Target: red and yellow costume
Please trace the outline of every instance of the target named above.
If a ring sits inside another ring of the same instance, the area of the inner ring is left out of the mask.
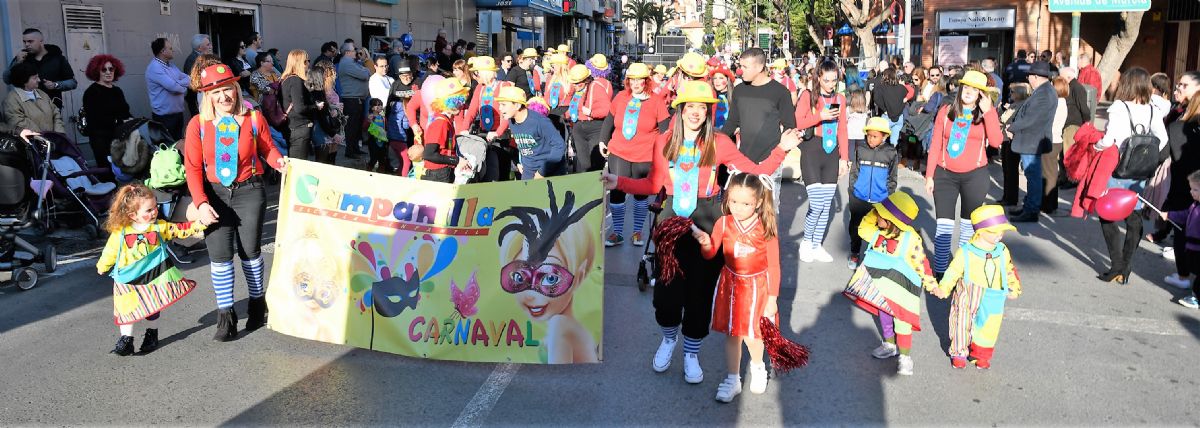
[[[764,228],[756,215],[744,223],[726,214],[715,222],[711,238],[713,243],[702,255],[707,259],[712,259],[720,248],[725,260],[725,265],[720,274],[713,306],[711,329],[735,337],[762,338],[759,320],[763,315],[768,299],[779,295],[780,269],[779,243],[777,238],[766,239]]]

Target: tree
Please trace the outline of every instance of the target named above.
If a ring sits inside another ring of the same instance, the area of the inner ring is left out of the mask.
[[[1100,72],[1102,80],[1102,91],[1107,89],[1117,77],[1119,68],[1124,61],[1127,55],[1138,39],[1141,23],[1145,12],[1122,12],[1119,24],[1119,30],[1111,35],[1103,53],[1101,60],[1096,68]]]
[[[704,8],[703,19],[705,39],[703,46],[703,50],[706,55],[711,55],[715,54],[716,50],[708,37],[712,34],[714,38],[710,40],[715,41],[715,35],[713,32],[713,0],[704,0]]]
[[[625,5],[623,16],[625,21],[632,21],[636,23],[637,38],[639,45],[644,44],[644,34],[643,27],[645,22],[649,21],[657,6],[649,0],[632,0]]]
[[[892,16],[892,7],[897,0],[891,0],[885,5],[883,0],[836,0],[840,10],[846,17],[848,23],[859,40],[859,44],[864,60],[862,64],[866,67],[873,67],[877,64],[879,52],[873,31],[873,29]]]
[[[654,22],[655,26],[654,34],[656,37],[661,35],[664,24],[674,18],[675,14],[674,9],[666,6],[661,6],[656,4],[652,4],[649,19]]]

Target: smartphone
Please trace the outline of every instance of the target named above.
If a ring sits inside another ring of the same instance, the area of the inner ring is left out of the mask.
[[[830,110],[836,110],[840,109],[840,103],[831,103],[829,107]]]

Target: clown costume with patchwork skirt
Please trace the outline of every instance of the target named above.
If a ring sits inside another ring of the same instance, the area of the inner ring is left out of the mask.
[[[174,303],[192,291],[196,285],[194,281],[184,278],[182,273],[172,262],[166,247],[167,242],[174,239],[190,237],[202,232],[205,227],[198,222],[172,223],[159,220],[142,230],[129,226],[111,234],[97,263],[97,271],[103,274],[107,272],[113,277],[114,321],[116,325],[128,325],[150,317]]]
[[[978,368],[989,368],[1001,324],[1006,300],[1010,298],[1015,298],[1021,294],[1021,282],[1008,248],[1002,243],[997,243],[989,250],[982,249],[989,246],[977,235],[958,250],[940,284],[940,288],[943,295],[953,292],[949,322],[950,344],[949,353],[956,368],[961,368],[962,364],[958,362],[968,358],[974,362]]]

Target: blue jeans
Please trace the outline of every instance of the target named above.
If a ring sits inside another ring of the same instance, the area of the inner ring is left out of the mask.
[[[903,129],[904,119],[905,121],[905,117],[902,113],[898,121],[893,122],[885,113],[884,118],[888,120],[890,130],[891,130],[889,143],[894,146],[898,146],[900,135]]]
[[[1023,213],[1038,213],[1041,207],[1042,201],[1044,184],[1041,163],[1041,155],[1035,154],[1020,154],[1021,165],[1027,181],[1026,195],[1023,204]]]

